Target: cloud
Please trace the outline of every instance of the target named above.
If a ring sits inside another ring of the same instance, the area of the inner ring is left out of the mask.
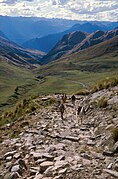
[[[118,4],[117,0],[84,0],[84,3],[83,0],[22,0],[0,0],[0,14],[3,15],[10,15],[14,16],[18,15],[27,16],[37,16],[51,18],[65,18],[70,19],[85,20],[89,19],[90,20],[111,20],[116,21],[118,16]]]
[[[1,2],[8,5],[12,5],[22,1],[18,0],[4,0]],[[35,0],[23,0],[26,1],[33,2]]]

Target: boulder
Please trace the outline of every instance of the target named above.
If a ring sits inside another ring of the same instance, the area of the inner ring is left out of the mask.
[[[11,168],[11,172],[20,174],[21,176],[23,171],[23,170],[21,166],[19,165],[15,165]]]

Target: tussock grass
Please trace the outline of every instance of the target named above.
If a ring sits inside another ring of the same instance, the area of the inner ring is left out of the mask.
[[[23,100],[19,101],[15,104],[15,106],[10,109],[6,109],[6,110],[0,118],[0,126],[2,126],[8,123],[12,123],[17,121],[21,121],[23,120],[23,116],[36,112],[39,108],[43,108],[48,107],[52,105],[56,104],[56,99],[54,98],[50,98],[45,101],[43,101],[40,99],[37,101],[36,97],[32,96],[29,98],[24,98]]]
[[[95,85],[88,90],[86,89],[82,89],[80,90],[75,94],[80,95],[87,95],[91,93],[92,93],[105,89],[109,89],[110,88],[118,85],[118,77],[116,74],[115,76],[109,77],[107,77],[97,82],[96,85]]]
[[[112,132],[112,137],[114,141],[114,143],[118,141],[118,127],[117,127],[113,129]]]
[[[25,98],[21,101],[17,102],[15,106],[10,109],[7,109],[3,114],[0,119],[0,126],[4,125],[5,124],[14,122],[20,118],[18,117],[20,117],[28,113],[32,113],[32,112],[36,111],[37,107],[38,108],[40,107],[30,99],[32,98],[25,99]]]
[[[99,99],[97,103],[99,108],[104,108],[108,106],[108,101],[104,96],[100,99]]]
[[[108,77],[104,79],[99,82],[93,87],[92,92],[96,92],[101,90],[110,88],[115,86],[118,85],[118,76],[113,76],[115,77],[110,77],[112,78]]]
[[[81,90],[80,90],[75,94],[78,95],[84,95],[82,96],[86,95],[89,95],[90,93],[91,92],[85,89]]]

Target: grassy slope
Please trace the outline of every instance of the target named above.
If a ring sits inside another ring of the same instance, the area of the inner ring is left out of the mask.
[[[24,86],[25,89],[28,84],[32,84],[36,83],[34,77],[30,71],[23,68],[18,67],[8,63],[4,60],[0,59],[0,97],[1,95],[0,100],[0,104],[2,103],[6,103],[6,102],[14,93],[17,86]],[[18,91],[19,94],[20,92],[22,96],[22,92]],[[24,90],[23,88],[22,90]]]
[[[117,43],[118,38],[115,38],[111,40],[95,46],[89,48],[78,53],[74,54],[71,55],[62,59],[60,59],[37,70],[36,71],[38,74],[45,77],[45,82],[40,86],[39,91],[41,93],[45,94],[57,92],[64,92],[71,93],[75,92],[84,87],[79,83],[83,83],[89,87],[90,86],[94,85],[98,81],[106,77],[117,76],[118,76],[118,48]]]
[[[17,67],[4,61],[0,59],[0,105],[7,102],[8,104],[15,102],[16,99],[25,96],[41,94],[45,94],[61,92],[65,92],[69,94],[78,92],[78,90],[83,88],[82,83],[88,86],[88,87],[94,85],[98,81],[106,77],[110,77],[115,75],[118,76],[118,50],[116,46],[113,49],[112,40],[109,44],[105,42],[102,46],[100,44],[96,46],[92,47],[80,52],[72,55],[67,58],[59,60],[53,63],[40,67],[33,71],[35,75],[30,71],[23,68]],[[34,76],[42,76],[45,78],[39,80]],[[16,90],[18,86],[18,90]]]

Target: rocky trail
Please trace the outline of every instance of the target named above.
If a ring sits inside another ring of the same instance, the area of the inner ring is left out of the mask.
[[[64,119],[62,120],[59,112],[55,104],[46,108],[42,108],[33,113],[24,116],[20,118],[16,124],[10,124],[0,128],[1,135],[3,136],[2,141],[0,145],[0,179],[14,179],[18,178],[25,179],[90,179],[111,179],[118,178],[118,153],[113,154],[114,147],[118,150],[118,141],[114,146],[113,140],[111,136],[111,131],[114,127],[118,126],[118,87],[115,87],[109,90],[103,90],[95,93],[90,97],[88,101],[85,105],[90,105],[90,107],[83,119],[82,123],[80,123],[79,119],[76,115],[76,107],[72,103],[68,95],[68,99],[64,105],[66,109],[64,115]],[[89,104],[94,104],[94,102],[103,96],[107,97],[108,101],[107,107],[103,108],[97,107]],[[12,131],[14,135],[10,139],[10,132],[8,131]],[[76,105],[79,104],[79,100],[80,99],[76,100]],[[18,128],[23,129],[18,132]]]

